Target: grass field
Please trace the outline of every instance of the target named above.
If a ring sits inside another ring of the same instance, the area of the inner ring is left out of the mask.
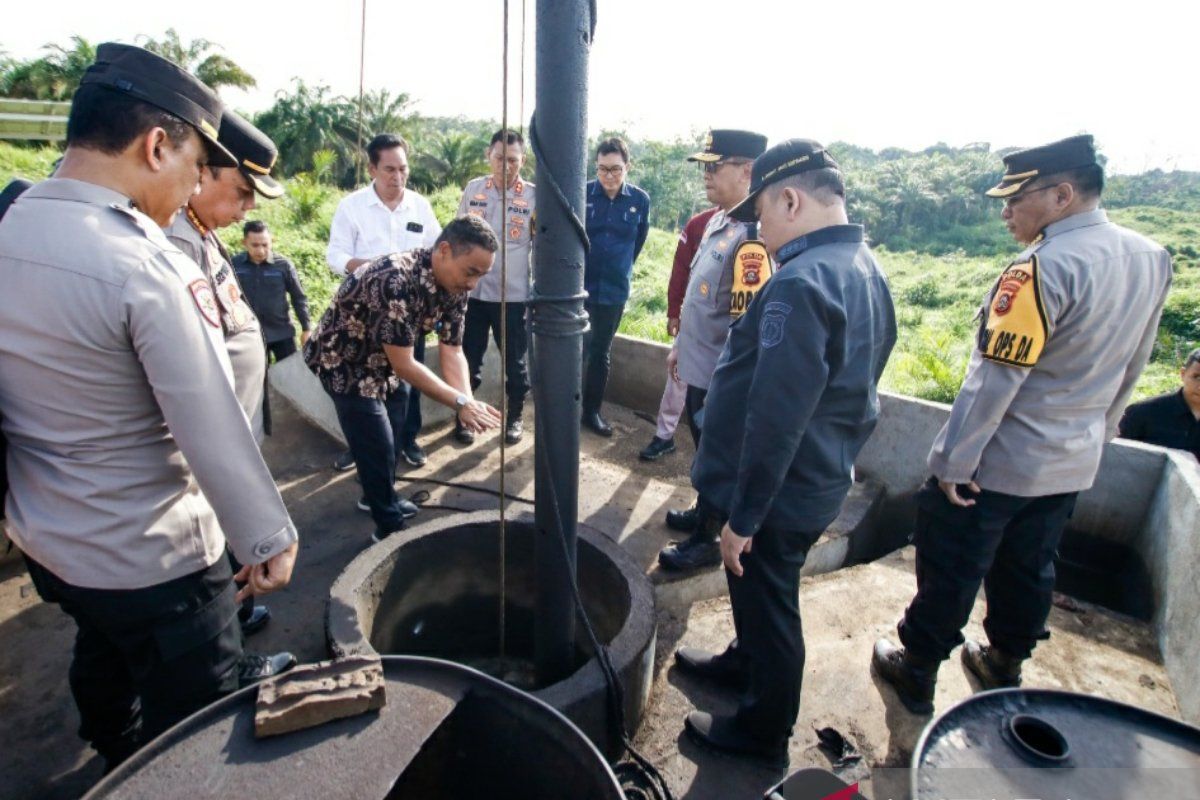
[[[961,252],[937,256],[911,252],[893,252],[881,247],[875,251],[890,280],[897,311],[899,341],[883,379],[887,390],[950,403],[961,385],[975,330],[973,318],[984,295],[1009,259],[1005,256],[974,256]],[[1150,236],[1168,248],[1174,257],[1175,276],[1152,359],[1134,393],[1138,398],[1168,391],[1178,386],[1178,364],[1191,349],[1200,345],[1200,213],[1137,206],[1110,211],[1114,221]],[[273,232],[277,250],[297,263],[315,316],[324,309],[338,282],[324,260],[329,223],[341,193],[303,178],[288,181],[288,194],[278,201],[266,201],[249,216],[265,220]],[[675,233],[653,229],[635,269],[631,299],[621,326],[621,333],[666,342],[666,288],[676,241]],[[47,175],[57,154],[51,149],[19,149],[0,142],[0,187],[15,175],[35,180]],[[436,213],[444,221],[454,215],[460,192],[448,186],[430,196]],[[998,219],[978,231],[979,241],[994,242],[1004,231]],[[240,249],[241,230],[235,225],[222,234],[233,249]]]

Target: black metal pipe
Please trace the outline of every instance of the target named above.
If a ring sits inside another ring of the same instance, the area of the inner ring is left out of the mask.
[[[588,323],[584,308],[584,260],[587,244],[583,223],[586,169],[587,67],[593,28],[594,3],[584,0],[538,0],[536,10],[536,109],[529,133],[536,160],[538,200],[530,309],[535,427],[535,563],[536,577],[535,658],[540,681],[562,680],[575,666],[575,616],[571,586],[575,568],[578,501],[579,438],[582,339]],[[570,564],[564,566],[564,540]]]

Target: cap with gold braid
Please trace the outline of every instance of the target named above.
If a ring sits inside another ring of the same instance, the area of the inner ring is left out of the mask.
[[[1003,157],[1006,171],[999,184],[984,192],[988,197],[1006,198],[1014,195],[1024,186],[1036,178],[1092,166],[1099,166],[1092,136],[1085,134],[1061,140],[1050,144],[1011,153]]]
[[[707,133],[702,151],[689,156],[688,161],[713,163],[723,159],[736,158],[755,159],[766,149],[767,136],[749,131],[726,129],[713,129]]]
[[[233,166],[238,162],[218,140],[218,130],[224,106],[216,94],[196,78],[174,63],[141,47],[106,42],[97,48],[96,61],[86,70],[80,85],[98,85],[113,91],[122,92],[174,115],[197,129],[204,141],[209,153],[209,164],[213,166]]]
[[[236,158],[238,168],[258,193],[269,199],[278,198],[284,191],[284,187],[269,175],[278,157],[277,149],[269,137],[236,113],[226,110],[221,121],[219,140]]]

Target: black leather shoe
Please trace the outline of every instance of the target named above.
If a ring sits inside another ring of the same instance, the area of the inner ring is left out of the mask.
[[[978,678],[984,689],[1011,688],[1019,687],[1021,683],[1021,670],[1022,660],[1008,655],[989,645],[982,645],[968,638],[964,644],[961,654],[962,663]]]
[[[283,673],[296,666],[297,660],[293,653],[283,651],[269,656],[249,653],[244,654],[238,664],[238,674],[240,685],[245,687]]]
[[[378,543],[383,541],[392,535],[397,530],[389,531],[381,531],[377,529],[371,534],[371,541],[374,543]],[[398,530],[402,530],[403,528],[397,529]]]
[[[509,422],[505,429],[505,442],[510,445],[519,443],[523,437],[524,430],[522,419],[516,418]]]
[[[271,611],[265,606],[255,605],[252,612],[249,617],[243,620],[240,619],[240,624],[243,635],[248,636],[255,634],[263,628],[271,618]]]
[[[669,544],[660,551],[658,561],[661,568],[670,571],[682,572],[715,566],[722,563],[719,541],[693,536],[686,540]]]
[[[676,448],[673,438],[669,439],[662,439],[656,436],[652,440],[639,454],[639,459],[647,461],[654,461],[667,454],[675,452]]]
[[[405,462],[414,467],[420,467],[425,465],[427,461],[427,454],[419,444],[412,442],[402,448],[402,456]]]
[[[693,506],[687,509],[681,510],[672,509],[667,511],[666,516],[666,523],[669,528],[682,532],[690,533],[696,530],[699,520],[699,512],[697,504],[693,504]]]
[[[701,746],[724,754],[753,760],[775,770],[786,770],[789,764],[786,740],[766,741],[751,736],[742,729],[733,717],[716,716],[700,711],[691,711],[685,719],[685,729],[690,738]]]
[[[402,497],[398,497],[398,505],[400,510],[400,514],[403,519],[409,519],[415,516],[418,512],[419,508],[410,501]],[[370,507],[365,497],[358,500],[357,505],[357,509],[366,513],[370,513]]]
[[[347,450],[337,457],[333,463],[332,468],[336,471],[342,472],[352,470],[355,466],[355,460],[351,452]]]
[[[886,639],[880,639],[875,644],[872,659],[872,665],[879,676],[893,687],[902,703],[911,713],[919,715],[932,715],[938,663],[919,660],[908,655],[904,648],[897,648]]]
[[[474,443],[476,436],[474,432],[464,427],[460,424],[456,422],[455,433],[455,437],[457,441],[463,444],[470,445]]]
[[[584,413],[580,421],[584,427],[589,429],[598,435],[606,438],[613,436],[613,430],[609,424],[604,420],[598,412]]]
[[[676,668],[682,673],[698,678],[707,680],[726,688],[740,690],[745,688],[748,683],[748,668],[734,644],[718,655],[696,648],[685,647],[678,649],[675,653]]]

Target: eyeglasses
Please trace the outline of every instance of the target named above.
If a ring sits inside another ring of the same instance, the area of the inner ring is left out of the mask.
[[[1019,204],[1024,199],[1034,194],[1057,188],[1058,184],[1053,184],[1025,191],[1004,200],[1004,207],[1010,209]]]
[[[738,166],[750,163],[748,159],[724,159],[713,162],[700,162],[701,166],[702,172],[709,174],[716,173],[723,165],[731,165]]]
[[[624,165],[619,165],[609,166],[597,165],[597,173],[601,175],[616,176],[623,174],[626,168]]]

